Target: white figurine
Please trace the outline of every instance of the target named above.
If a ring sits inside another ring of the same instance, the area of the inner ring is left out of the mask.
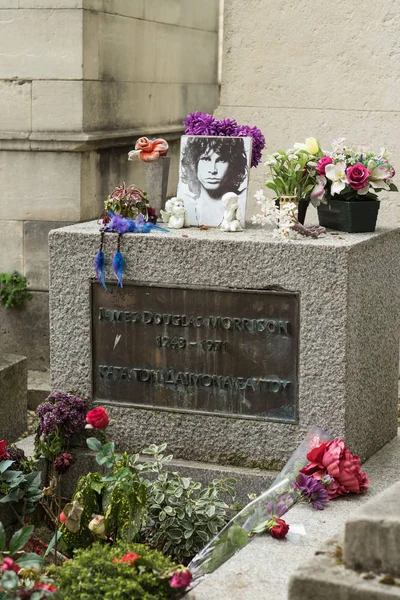
[[[222,200],[225,209],[223,219],[220,228],[223,231],[243,231],[240,221],[241,217],[240,210],[238,202],[238,195],[232,192],[228,192],[222,196]]]
[[[187,213],[183,201],[175,197],[174,197],[166,201],[165,207],[165,211],[161,210],[160,213],[164,223],[169,227],[174,229],[178,229],[189,226],[188,224]]]

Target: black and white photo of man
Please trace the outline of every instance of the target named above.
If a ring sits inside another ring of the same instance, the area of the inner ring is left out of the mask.
[[[218,137],[196,136],[182,136],[181,147],[179,182],[178,189],[178,198],[183,199],[188,216],[189,223],[196,226],[203,225],[217,227],[222,223],[224,212],[222,197],[226,192],[233,192],[238,195],[242,226],[244,227],[248,180],[250,164],[252,139],[248,137]]]

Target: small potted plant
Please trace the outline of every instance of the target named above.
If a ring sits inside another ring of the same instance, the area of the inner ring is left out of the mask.
[[[270,171],[266,186],[274,192],[277,204],[282,205],[288,203],[295,203],[298,207],[298,221],[303,224],[306,212],[310,199],[310,193],[315,187],[317,179],[317,160],[323,156],[323,152],[320,147],[319,143],[316,139],[311,137],[306,139],[305,143],[296,143],[293,148],[285,152],[280,150],[267,156],[266,164]]]
[[[395,171],[388,159],[386,149],[381,149],[378,153],[365,146],[348,146],[344,144],[344,137],[333,142],[331,152],[320,157],[317,164],[317,179],[316,184],[311,193],[311,201],[317,207],[320,225],[329,228],[352,233],[357,232],[371,232],[375,230],[378,212],[380,205],[377,194],[383,190],[390,191],[399,191],[392,181]]]

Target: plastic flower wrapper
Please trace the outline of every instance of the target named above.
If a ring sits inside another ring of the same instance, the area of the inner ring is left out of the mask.
[[[304,497],[302,491],[296,484],[299,473],[308,463],[307,454],[318,445],[334,438],[320,428],[313,428],[306,436],[269,489],[251,502],[241,511],[194,557],[189,566],[194,581],[198,582],[201,577],[216,570],[237,552],[247,545],[255,536],[268,530],[272,518],[283,516],[291,506]]]

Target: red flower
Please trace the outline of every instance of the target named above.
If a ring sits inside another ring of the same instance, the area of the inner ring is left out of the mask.
[[[125,554],[121,559],[115,558],[114,558],[112,562],[115,563],[127,563],[133,566],[136,559],[141,558],[141,556],[133,552],[132,552]]]
[[[176,588],[185,588],[189,586],[191,582],[192,578],[192,574],[191,574],[190,570],[187,569],[175,572],[171,580],[170,585],[171,587]]]
[[[1,440],[0,443],[0,460],[7,460],[9,459],[9,455],[6,451],[7,441],[5,440]]]
[[[325,176],[325,171],[326,167],[328,164],[332,164],[333,162],[332,158],[329,156],[324,156],[318,160],[317,167],[316,169],[320,176]]]
[[[35,583],[34,588],[35,589],[39,589],[46,590],[50,592],[55,592],[57,591],[57,587],[50,585],[52,584],[48,584],[40,583]]]
[[[370,175],[369,171],[362,163],[358,163],[353,166],[347,167],[346,173],[347,179],[352,189],[356,190],[360,190],[365,187],[368,183]]]
[[[66,516],[64,512],[62,510],[59,516],[59,519],[61,523],[65,523],[66,521]]]
[[[108,415],[106,411],[103,407],[99,406],[99,407],[93,409],[88,412],[86,416],[86,422],[94,428],[97,429],[105,429],[109,423],[109,419]]]
[[[16,564],[13,559],[12,559],[8,557],[4,558],[3,563],[0,567],[0,570],[5,571],[13,571],[17,573],[18,573],[20,569],[19,565]]]
[[[285,538],[289,530],[289,526],[284,520],[279,518],[275,518],[274,520],[275,524],[271,527],[269,531],[272,537],[276,539],[281,539]]]
[[[324,476],[329,475],[333,478],[333,482],[328,489],[329,499],[352,492],[360,494],[366,492],[370,481],[365,472],[361,472],[360,458],[356,455],[352,454],[345,444],[343,440],[339,438],[330,442],[325,442],[312,450],[307,455],[307,459],[311,462],[300,471],[320,481]]]

